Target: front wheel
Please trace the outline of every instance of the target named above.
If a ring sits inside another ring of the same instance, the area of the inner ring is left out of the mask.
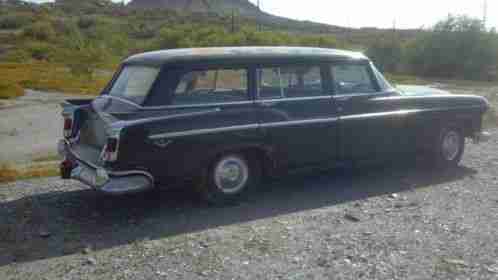
[[[456,167],[460,162],[462,158],[464,152],[465,146],[465,138],[462,130],[455,126],[448,126],[441,129],[437,138],[432,154],[433,162],[436,167],[443,168],[449,168]]]
[[[214,204],[224,204],[229,202],[233,202],[239,199],[249,192],[255,185],[259,183],[261,175],[260,169],[255,161],[250,159],[243,154],[235,153],[223,155],[217,158],[208,169],[202,184],[197,187],[205,200]]]

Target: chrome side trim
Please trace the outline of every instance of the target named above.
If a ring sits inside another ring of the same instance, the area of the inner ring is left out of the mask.
[[[219,112],[222,110],[219,108],[213,108],[215,109],[196,112],[177,114],[175,114],[167,116],[157,117],[145,118],[129,121],[125,121],[123,122],[127,125],[134,125],[141,124],[149,122],[165,120],[181,118],[186,117],[198,116],[215,113]]]
[[[376,113],[372,113],[358,114],[343,116],[340,117],[341,120],[350,120],[368,118],[381,117],[392,116],[405,115],[413,113],[421,112],[421,110],[401,110],[397,111],[383,112]]]
[[[259,128],[259,124],[250,124],[246,125],[243,125],[223,127],[206,129],[202,129],[192,130],[177,132],[164,133],[160,134],[150,135],[148,138],[154,140],[162,138],[173,138],[187,136],[206,134],[210,134],[223,132],[227,132],[243,130],[255,129]]]
[[[288,126],[295,126],[311,124],[324,123],[328,123],[338,121],[339,119],[338,117],[335,117],[331,118],[322,118],[316,119],[302,120],[290,121],[276,122],[261,124],[260,127],[263,128],[270,128]]]
[[[465,106],[460,107],[443,108],[423,109],[413,109],[384,112],[359,114],[327,118],[321,118],[302,120],[284,121],[258,124],[254,124],[233,126],[203,129],[190,130],[177,132],[172,132],[150,135],[149,139],[155,140],[163,138],[172,138],[196,135],[209,134],[223,132],[235,131],[252,129],[291,126],[334,122],[344,120],[351,120],[367,118],[371,118],[393,116],[400,116],[417,113],[439,111],[447,111],[472,108],[480,106]]]

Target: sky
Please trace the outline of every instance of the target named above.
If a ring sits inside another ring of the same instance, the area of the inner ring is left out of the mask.
[[[307,0],[303,1],[293,0],[260,0],[261,7],[264,11],[280,16],[302,20],[307,20],[339,26],[392,28],[395,22],[396,28],[411,28],[430,27],[439,20],[444,18],[449,14],[460,15],[465,14],[474,17],[483,18],[485,0],[418,0],[414,1],[406,0],[336,0]],[[488,13],[487,28],[498,27],[498,0],[488,0]],[[47,2],[43,0],[32,0],[36,2]],[[256,4],[258,0],[249,0]]]

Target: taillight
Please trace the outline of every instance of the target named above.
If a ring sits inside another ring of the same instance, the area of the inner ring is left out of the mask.
[[[72,118],[65,118],[64,121],[64,137],[66,138],[70,138],[72,135],[73,126],[73,122]]]
[[[115,137],[109,137],[108,139],[107,137],[107,142],[104,148],[103,155],[103,160],[109,162],[113,162],[117,160],[118,154],[119,139]]]

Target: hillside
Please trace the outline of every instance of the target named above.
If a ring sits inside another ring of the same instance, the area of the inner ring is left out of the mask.
[[[247,0],[133,0],[127,5],[131,8],[162,9],[168,9],[180,12],[210,13],[221,14],[236,13],[245,16],[261,16],[265,14],[260,11],[258,7],[257,7]]]

